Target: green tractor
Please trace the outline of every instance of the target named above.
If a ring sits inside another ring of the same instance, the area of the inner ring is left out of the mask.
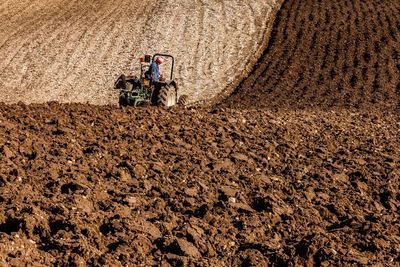
[[[173,56],[162,54],[156,54],[152,56],[148,55],[140,59],[140,75],[139,77],[132,75],[121,75],[115,83],[114,88],[120,91],[119,100],[119,105],[122,106],[149,106],[148,105],[169,107],[177,104],[180,105],[186,105],[188,98],[186,95],[181,96],[178,101],[178,84],[173,79],[173,73],[175,60]],[[153,83],[151,77],[146,74],[146,72],[150,65],[159,55],[171,61],[170,62],[171,67],[170,74],[170,80],[165,80],[162,76],[159,83]]]

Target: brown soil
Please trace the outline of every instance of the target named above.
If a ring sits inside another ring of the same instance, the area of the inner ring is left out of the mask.
[[[272,37],[263,55],[248,78],[244,80],[228,100],[224,100],[224,105],[236,108],[255,108],[310,107],[315,106],[328,108],[333,106],[350,107],[367,107],[371,105],[395,108],[399,106],[400,92],[400,2],[387,0],[349,1],[290,1],[285,2],[276,19]]]
[[[324,46],[337,38],[338,28],[343,27],[342,38],[352,44],[353,37],[369,35],[374,42],[393,29],[395,38],[400,38],[397,30],[399,5],[393,1],[302,1],[288,0],[278,15],[268,48],[250,75],[227,101],[227,107],[222,106],[191,108],[129,108],[57,103],[0,105],[0,265],[20,266],[25,264],[73,266],[97,265],[190,266],[341,265],[400,265],[400,135],[400,119],[396,110],[399,97],[394,92],[399,80],[399,59],[393,51],[399,51],[398,46],[391,38],[380,48],[360,37],[360,54],[350,45],[337,49]],[[359,24],[369,21],[373,26],[347,27],[347,17],[356,24],[354,11],[358,12]],[[300,36],[313,36],[316,31],[325,33],[324,38],[316,37],[312,47]],[[348,54],[356,53],[360,62],[350,64]],[[325,91],[316,90],[314,85],[322,74],[321,86]],[[313,62],[316,67],[306,64],[298,67],[298,62]],[[341,80],[343,84],[341,91],[335,89]],[[333,68],[338,75],[328,76]],[[352,79],[361,70],[361,78]],[[308,83],[310,89],[301,94]],[[345,98],[350,92],[355,98]],[[328,49],[327,54],[316,53]],[[367,79],[362,78],[364,68]]]
[[[399,215],[400,157],[399,118],[389,113],[379,113],[339,111],[297,111],[285,112],[224,110],[131,108],[123,109],[76,104],[64,105],[51,103],[46,105],[23,105],[1,106],[0,241],[0,260],[16,266],[27,263],[79,265],[82,261],[92,265],[139,263],[147,266],[162,264],[247,265],[270,263],[278,264],[335,263],[375,264],[379,262],[400,263]]]

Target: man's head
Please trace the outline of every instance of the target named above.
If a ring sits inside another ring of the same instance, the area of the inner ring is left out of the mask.
[[[155,59],[157,60],[155,60],[158,65],[162,64],[164,62],[164,58],[161,56],[160,56]]]

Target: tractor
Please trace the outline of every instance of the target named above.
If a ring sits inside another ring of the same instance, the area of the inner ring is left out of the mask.
[[[178,101],[178,86],[177,82],[173,80],[173,73],[175,60],[173,56],[164,54],[155,54],[154,56],[146,55],[140,59],[140,76],[138,77],[134,75],[121,75],[114,84],[114,89],[119,90],[119,105],[122,106],[149,106],[148,105],[169,107],[177,104],[180,105],[186,105],[188,97],[186,95],[182,95]],[[170,80],[166,80],[161,76],[158,83],[153,83],[152,79],[146,72],[150,65],[159,55],[167,59],[171,60]]]

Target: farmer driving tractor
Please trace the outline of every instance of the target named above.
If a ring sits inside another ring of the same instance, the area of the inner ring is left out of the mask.
[[[140,59],[140,73],[139,77],[135,75],[121,75],[114,84],[114,88],[119,90],[119,106],[142,106],[151,105],[163,107],[167,107],[175,105],[186,106],[188,95],[183,95],[178,98],[178,86],[176,82],[173,78],[174,64],[175,61],[173,56],[165,54],[155,54],[154,56],[146,55]],[[171,66],[170,72],[168,78],[170,79],[165,79],[160,74],[160,65],[164,63],[166,58],[168,59],[167,64]]]
[[[152,79],[153,84],[154,83],[158,83],[159,81],[160,72],[159,71],[159,65],[163,63],[164,62],[164,58],[162,56],[158,56],[154,62],[153,61],[149,67],[148,71],[146,71],[145,75]]]

